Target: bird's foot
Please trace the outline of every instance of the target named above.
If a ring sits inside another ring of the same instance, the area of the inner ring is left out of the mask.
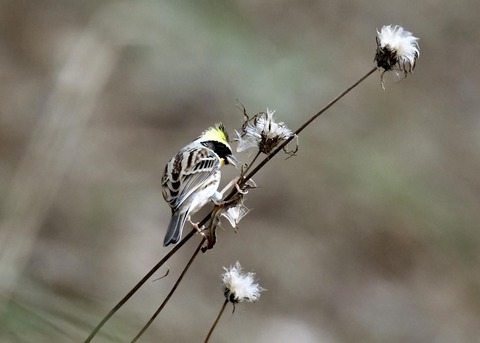
[[[198,222],[194,222],[190,219],[188,219],[189,222],[192,226],[197,232],[197,234],[199,234],[203,236],[205,236],[204,230],[205,228],[204,226],[200,227]]]

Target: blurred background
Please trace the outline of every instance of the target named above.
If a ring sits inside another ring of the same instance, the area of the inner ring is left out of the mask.
[[[387,24],[400,24],[420,39],[420,56],[414,74],[399,82],[387,74],[385,91],[381,89],[378,71],[301,133],[298,156],[288,159],[279,155],[253,178],[260,187],[248,194],[245,204],[252,209],[235,234],[226,222],[214,249],[198,257],[169,303],[140,342],[202,342],[224,301],[220,281],[222,269],[238,260],[247,271],[255,271],[265,291],[257,304],[239,303],[233,315],[230,305],[213,335],[212,342],[478,342],[480,335],[480,177],[479,56],[478,4],[471,1],[388,2],[377,0],[355,4],[350,1],[116,1],[4,1],[0,2],[0,342],[82,342],[101,319],[170,249],[161,246],[171,211],[162,198],[160,181],[164,166],[174,153],[214,123],[222,120],[231,134],[242,125],[241,103],[251,115],[269,108],[293,130],[374,66],[376,30]],[[94,342],[129,342],[162,302],[201,238],[195,236],[153,278],[171,273],[160,281],[149,281],[103,328]],[[224,168],[223,184],[239,173],[233,168]],[[245,163],[253,156],[236,154]]]

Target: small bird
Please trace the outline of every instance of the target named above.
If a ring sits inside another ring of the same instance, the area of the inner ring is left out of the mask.
[[[213,127],[207,129],[195,140],[183,148],[167,163],[162,180],[162,189],[163,197],[171,207],[172,215],[164,240],[164,246],[177,243],[181,238],[186,219],[190,220],[190,216],[199,210],[211,200],[220,201],[223,195],[217,191],[221,177],[220,167],[227,163],[235,166],[237,161],[233,155],[228,140],[228,135],[222,123],[218,123]]]

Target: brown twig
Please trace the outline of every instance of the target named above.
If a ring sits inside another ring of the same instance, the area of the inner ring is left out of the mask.
[[[258,172],[268,161],[278,153],[283,150],[286,145],[298,135],[310,124],[322,114],[328,110],[332,106],[336,103],[357,86],[378,69],[375,67],[358,80],[335,98],[328,104],[318,112],[314,115],[295,131],[294,133],[267,156],[247,175],[239,182],[239,186],[242,186]],[[233,196],[233,193],[237,190],[233,190],[233,192],[228,196]]]
[[[226,299],[223,304],[219,313],[208,334],[204,342],[207,343],[208,343],[211,336],[219,321],[229,301]]]
[[[130,343],[135,343],[143,334],[149,327],[153,322],[158,315],[163,309],[175,291],[185,275],[191,265],[198,254],[206,239],[204,236],[199,245],[188,262],[184,269],[169,293],[165,299],[156,311],[145,325],[140,331],[134,338]]]
[[[83,343],[89,343],[98,332],[109,319],[129,300],[148,279],[178,250],[193,236],[196,230],[192,230],[177,244],[143,277],[115,306],[102,320],[94,329],[88,337]],[[206,222],[208,219],[203,220]]]

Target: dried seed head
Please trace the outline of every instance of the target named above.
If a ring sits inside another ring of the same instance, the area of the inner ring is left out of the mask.
[[[267,112],[261,112],[245,122],[240,133],[236,131],[238,144],[237,151],[240,152],[253,148],[258,148],[263,153],[268,155],[279,145],[292,135],[292,131],[286,127],[286,125],[282,122],[275,122],[274,115],[275,111],[271,111],[267,108]]]
[[[383,86],[383,74],[386,72],[391,70],[403,72],[405,78],[408,73],[412,73],[419,55],[418,38],[413,36],[411,32],[405,30],[401,27],[397,25],[396,26],[388,25],[382,27],[381,31],[377,31],[377,35],[376,39],[377,43],[377,48],[375,57],[375,61],[378,68],[383,68],[382,79],[382,88]]]
[[[224,294],[227,300],[235,304],[243,301],[254,302],[258,300],[261,292],[265,290],[259,284],[254,282],[255,274],[254,272],[243,273],[240,263],[237,261],[233,267],[225,268],[225,272],[222,276],[222,281],[224,288]]]

